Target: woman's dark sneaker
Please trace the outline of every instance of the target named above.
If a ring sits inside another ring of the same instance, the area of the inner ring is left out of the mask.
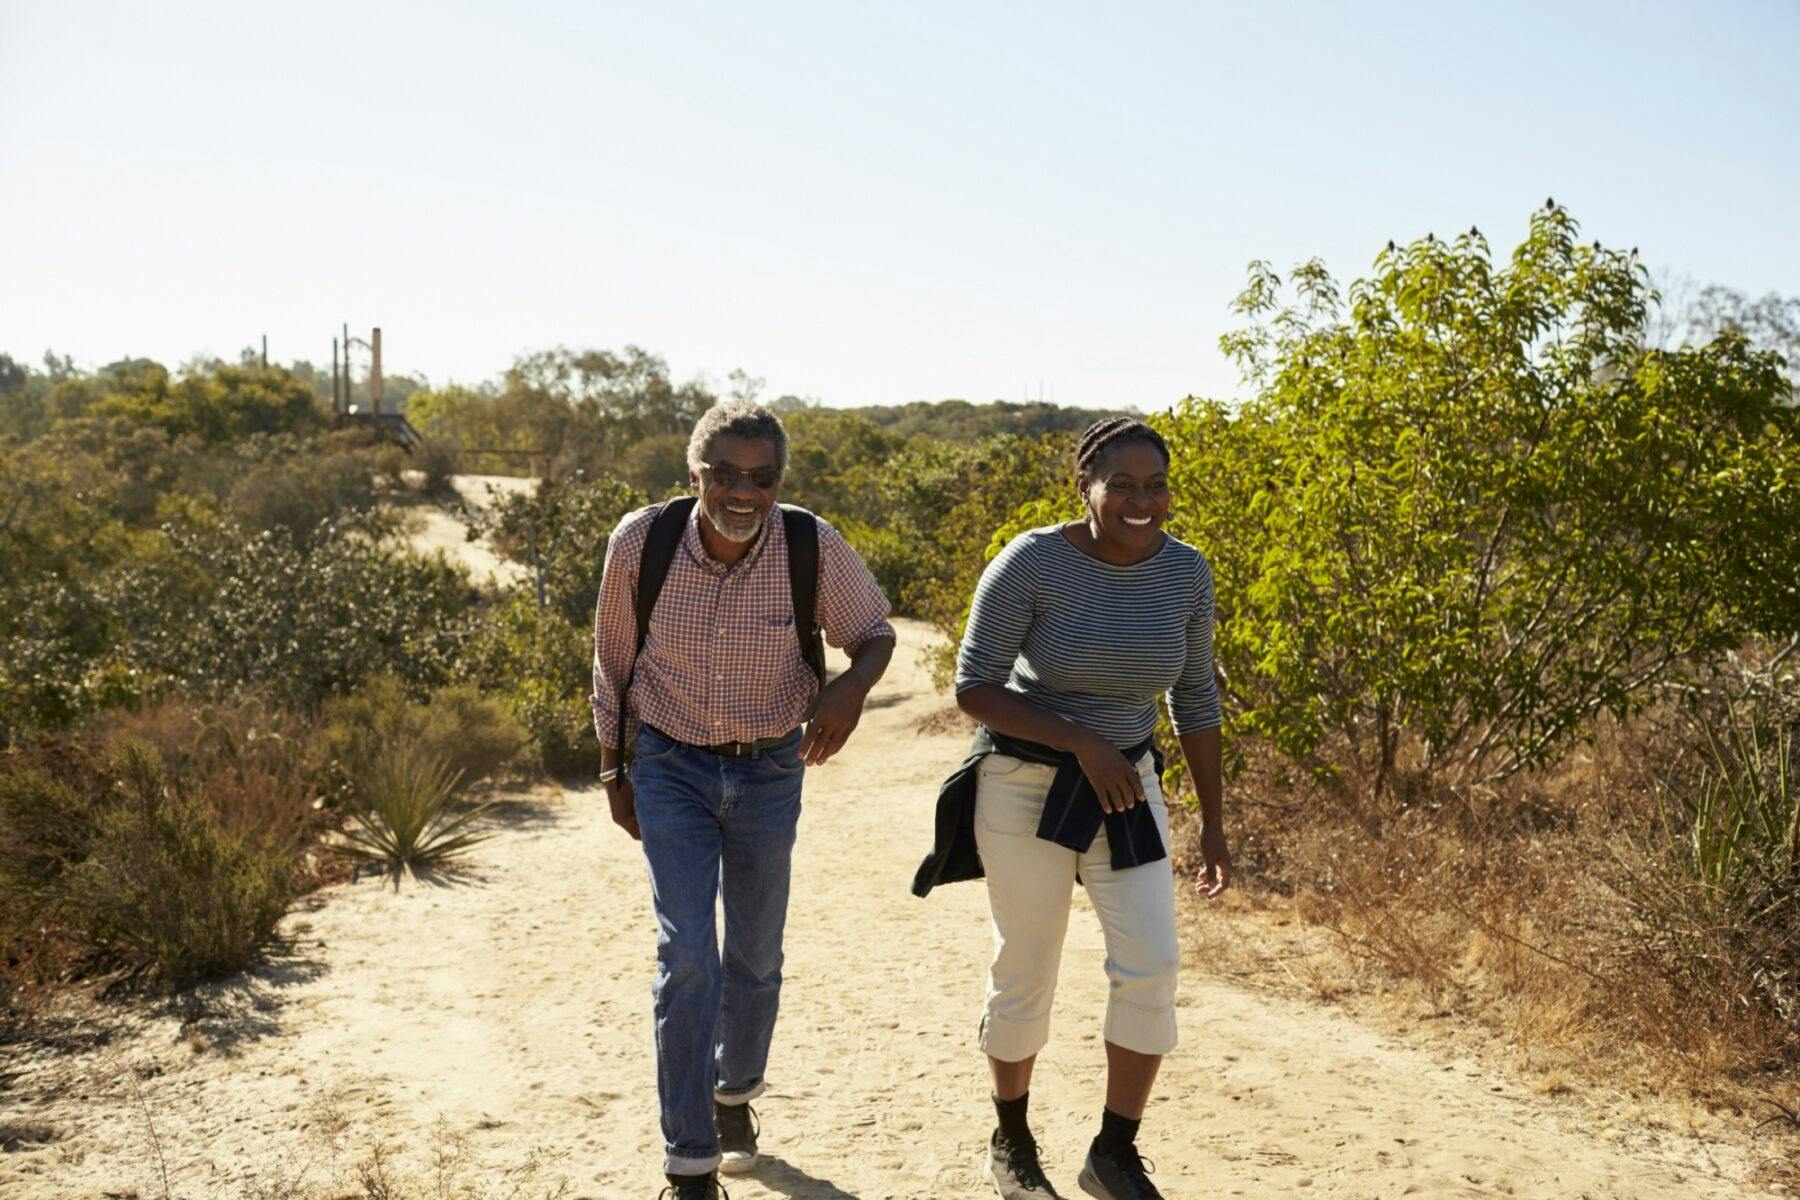
[[[702,1175],[689,1176],[668,1174],[669,1185],[659,1194],[659,1200],[730,1200],[728,1195],[713,1172]]]
[[[760,1130],[754,1113],[748,1103],[732,1105],[723,1104],[715,1100],[715,1126],[721,1153],[720,1172],[730,1174],[744,1173],[754,1168],[758,1159],[757,1140]]]
[[[1098,1200],[1165,1200],[1148,1178],[1149,1166],[1133,1145],[1127,1145],[1110,1151],[1091,1148],[1077,1183],[1083,1190]]]
[[[1049,1182],[1040,1165],[1035,1139],[1016,1141],[1008,1140],[997,1129],[990,1140],[990,1169],[1000,1200],[1063,1200]]]

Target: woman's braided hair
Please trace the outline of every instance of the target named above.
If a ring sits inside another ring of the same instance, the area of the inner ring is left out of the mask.
[[[1101,420],[1089,426],[1080,439],[1076,450],[1075,463],[1078,478],[1089,473],[1106,448],[1122,441],[1139,440],[1148,442],[1159,451],[1166,467],[1171,463],[1170,454],[1164,438],[1153,428],[1141,421],[1121,416]]]

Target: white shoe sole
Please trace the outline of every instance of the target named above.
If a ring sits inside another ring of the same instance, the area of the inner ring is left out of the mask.
[[[753,1154],[745,1155],[724,1155],[717,1169],[721,1174],[736,1175],[746,1173],[754,1169],[759,1160],[759,1154]]]

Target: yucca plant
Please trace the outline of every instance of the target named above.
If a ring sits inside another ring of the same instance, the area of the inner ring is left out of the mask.
[[[1769,920],[1796,901],[1794,882],[1800,871],[1800,798],[1794,786],[1792,733],[1786,726],[1755,713],[1742,718],[1734,707],[1723,737],[1708,732],[1709,760],[1693,799],[1671,814],[1665,804],[1664,821],[1675,830],[1692,879],[1701,886],[1719,917],[1756,923]]]
[[[358,788],[350,810],[351,824],[345,831],[344,852],[357,859],[381,865],[393,874],[437,866],[463,853],[490,835],[473,831],[473,824],[489,806],[477,805],[458,812],[451,807],[462,772],[452,771],[440,760],[406,748],[377,759]]]

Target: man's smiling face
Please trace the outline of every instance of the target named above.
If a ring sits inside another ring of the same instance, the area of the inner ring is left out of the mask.
[[[703,516],[719,535],[736,544],[754,540],[773,504],[780,479],[778,453],[772,440],[721,434],[713,440],[705,461],[693,481],[699,489],[699,506]]]

